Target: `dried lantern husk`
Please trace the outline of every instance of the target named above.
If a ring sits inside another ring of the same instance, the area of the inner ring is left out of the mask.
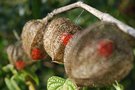
[[[40,20],[30,20],[32,21],[27,22],[24,27],[21,35],[22,41],[22,45],[24,49],[24,50],[30,58],[32,58],[32,54],[31,56],[32,51],[34,48],[38,48],[41,52],[43,57],[42,59],[44,59],[46,57],[46,53],[43,47],[43,35],[46,25],[46,23],[44,23]]]
[[[123,36],[123,38],[127,40],[130,46],[133,48],[135,47],[135,38],[126,33],[123,32],[123,31],[119,31],[121,32],[121,36]]]
[[[78,31],[81,30],[79,26],[76,25],[68,19],[66,18],[56,18],[54,19],[50,22],[49,22],[45,31],[43,40],[44,44],[44,47],[46,51],[51,57],[54,63],[55,62],[60,64],[63,63],[63,57],[64,53],[65,45],[63,45],[61,41],[61,37],[63,33],[68,33],[73,35],[74,34]]]
[[[24,62],[26,65],[24,66],[27,66],[35,62],[28,58],[28,57],[24,51],[22,47],[22,44],[19,42],[17,42],[17,43],[9,45],[7,48],[7,52],[8,58],[11,64],[15,66],[15,63],[20,60]]]
[[[104,22],[99,22],[95,24],[94,24],[85,30],[82,31],[75,34],[71,40],[70,40],[65,49],[64,58],[64,63],[66,72],[69,78],[70,78],[75,81],[78,86],[85,86],[96,87],[96,86],[100,87],[104,86],[109,85],[115,82],[116,79],[118,81],[124,78],[129,72],[133,66],[133,53],[131,48],[127,41],[121,35],[120,29],[115,25],[110,23]],[[104,57],[98,54],[98,42],[102,40],[108,40],[112,41],[115,47],[112,53],[109,57]]]

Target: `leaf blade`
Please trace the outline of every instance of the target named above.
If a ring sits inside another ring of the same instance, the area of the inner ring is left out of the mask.
[[[52,77],[48,79],[47,86],[47,90],[77,90],[77,87],[75,83],[74,83],[69,79],[66,80],[60,77],[54,76],[52,76]]]

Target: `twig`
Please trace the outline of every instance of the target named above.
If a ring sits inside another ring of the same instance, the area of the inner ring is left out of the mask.
[[[114,23],[124,32],[134,37],[135,39],[135,29],[127,25],[113,17],[107,13],[104,13],[88,5],[83,3],[84,2],[79,1],[78,2],[65,6],[54,10],[50,13],[44,18],[43,17],[43,22],[47,22],[51,19],[56,15],[61,13],[72,9],[77,8],[79,7],[84,9],[98,18],[103,21],[110,22],[110,23]]]

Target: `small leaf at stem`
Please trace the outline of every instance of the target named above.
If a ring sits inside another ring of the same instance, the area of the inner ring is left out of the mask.
[[[77,90],[77,86],[69,79],[66,80],[60,77],[54,76],[52,76],[52,77],[48,79],[47,86],[47,90]]]
[[[113,84],[114,88],[117,90],[124,90],[124,87],[116,81],[116,84]]]

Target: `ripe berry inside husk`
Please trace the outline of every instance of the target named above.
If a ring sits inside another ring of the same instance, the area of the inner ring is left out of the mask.
[[[34,48],[33,50],[32,48],[31,56],[33,60],[38,60],[43,59],[43,55],[40,49],[38,48]]]
[[[20,70],[24,69],[24,68],[26,64],[23,60],[19,60],[15,62],[16,69]]]
[[[67,33],[63,33],[61,37],[61,42],[66,46],[68,42],[72,37],[74,35]]]
[[[101,40],[98,44],[98,49],[99,55],[103,56],[104,57],[109,57],[111,54],[112,56],[112,54],[114,50],[114,45],[113,41],[109,40]]]

